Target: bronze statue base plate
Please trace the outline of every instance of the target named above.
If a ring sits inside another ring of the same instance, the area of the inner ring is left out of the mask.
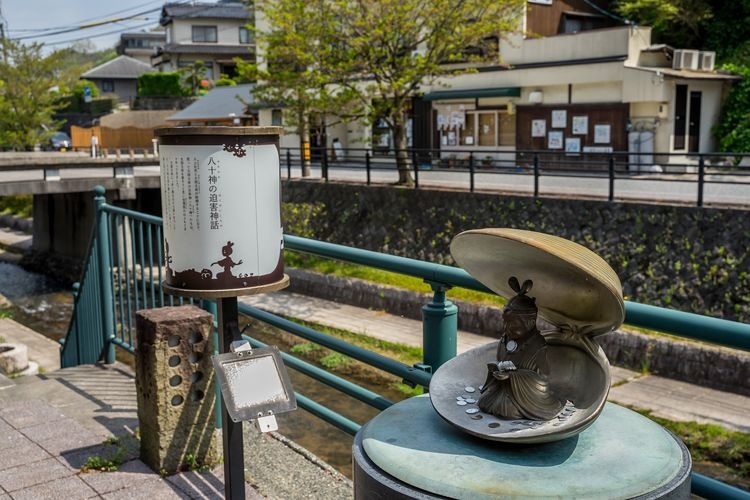
[[[465,432],[487,440],[522,443],[537,443],[561,440],[579,433],[592,424],[603,408],[610,384],[609,364],[601,349],[596,357],[572,345],[558,344],[548,344],[548,359],[552,370],[549,377],[557,395],[568,400],[562,411],[551,420],[541,421],[526,419],[502,419],[481,411],[476,403],[479,399],[481,386],[487,377],[487,363],[496,361],[497,342],[492,342],[461,354],[442,365],[433,376],[430,383],[429,394],[433,407],[443,419]]]

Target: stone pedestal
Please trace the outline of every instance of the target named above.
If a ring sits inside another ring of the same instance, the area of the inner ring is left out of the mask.
[[[141,459],[155,471],[170,474],[181,470],[218,463],[220,455],[214,413],[214,375],[210,357],[213,353],[212,328],[213,316],[195,306],[180,306],[137,311],[136,316],[136,383],[141,444]]]
[[[23,344],[0,343],[0,373],[11,375],[26,370],[29,366],[27,346]]]
[[[443,420],[432,407],[428,396],[419,396],[395,404],[372,419],[356,435],[353,447],[353,462],[355,499],[423,499],[468,498],[480,500],[502,498],[528,499],[545,498],[595,498],[686,499],[690,497],[691,458],[685,445],[666,430],[637,413],[611,403],[606,404],[601,415],[589,428],[574,436],[555,442],[524,445],[483,440],[462,432]]]

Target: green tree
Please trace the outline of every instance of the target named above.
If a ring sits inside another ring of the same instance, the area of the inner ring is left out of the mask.
[[[700,49],[704,42],[705,28],[713,17],[714,13],[710,2],[703,0],[620,0],[617,4],[617,9],[620,15],[632,21],[652,28],[655,40],[672,45],[678,48],[690,48]]]
[[[206,78],[207,68],[202,60],[197,60],[192,63],[179,69],[178,72],[181,75],[190,95],[198,95],[201,88],[201,81]]]
[[[464,0],[460,2],[443,0],[330,0],[330,6],[325,11],[332,29],[334,69],[331,74],[337,77],[337,83],[346,88],[356,97],[361,113],[369,123],[382,118],[393,133],[400,184],[412,184],[407,149],[406,125],[412,97],[420,92],[422,86],[436,84],[441,78],[474,71],[478,65],[495,62],[499,59],[498,40],[519,30],[524,2],[520,0]]]
[[[29,149],[40,143],[44,142],[59,128],[59,123],[52,119],[52,115],[58,107],[59,94],[50,90],[59,85],[60,52],[55,52],[46,56],[42,54],[42,44],[25,45],[5,38],[0,43],[2,54],[0,61],[0,144],[8,145],[16,149]]]
[[[742,80],[734,84],[723,105],[719,122],[714,131],[721,151],[732,152],[750,152],[750,67],[730,64],[723,68],[742,77]]]
[[[269,0],[255,4],[256,15],[267,28],[256,30],[254,26],[247,27],[256,32],[256,42],[259,54],[257,62],[236,61],[240,80],[258,81],[252,93],[259,102],[278,103],[284,107],[284,123],[299,136],[304,176],[310,175],[310,161],[306,153],[310,140],[310,121],[312,116],[325,117],[328,113],[345,109],[347,100],[345,89],[331,85],[336,80],[332,74],[332,34],[335,27],[327,16],[326,9],[330,7],[330,0]]]

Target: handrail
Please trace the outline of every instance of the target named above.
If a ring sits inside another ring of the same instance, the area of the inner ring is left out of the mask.
[[[269,324],[283,329],[318,344],[346,354],[351,357],[392,374],[396,375],[410,382],[427,387],[431,378],[431,374],[371,351],[348,343],[342,340],[322,334],[310,328],[298,324],[262,310],[243,304],[239,304],[239,312]]]
[[[450,266],[366,250],[289,235],[284,235],[285,248],[324,257],[337,259],[423,279],[427,281],[466,288],[482,292],[494,294],[492,290],[485,286],[462,269]]]

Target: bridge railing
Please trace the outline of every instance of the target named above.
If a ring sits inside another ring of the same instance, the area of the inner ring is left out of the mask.
[[[170,296],[160,286],[164,278],[161,218],[112,206],[105,202],[103,188],[96,188],[96,225],[82,280],[77,287],[74,311],[66,338],[62,342],[61,365],[65,367],[98,362],[114,363],[116,346],[126,353],[133,353],[135,348],[134,315],[136,310],[187,303],[187,299]],[[446,297],[446,291],[455,286],[488,292],[487,288],[461,269],[448,266],[287,235],[284,242],[287,249],[377,268],[423,279],[433,288],[434,296],[424,317],[422,363],[411,366],[246,304],[240,304],[239,311],[248,316],[397,376],[410,385],[428,386],[432,371],[456,354],[456,330],[445,318],[455,313],[454,307]],[[662,331],[687,338],[706,341],[750,351],[750,325],[630,302],[626,302],[626,324]],[[284,352],[283,357],[287,366],[381,411],[393,404],[387,398]],[[304,409],[352,435],[359,430],[360,424],[297,392],[298,404]],[[750,494],[694,472],[692,485],[694,494],[709,497],[750,498]],[[264,346],[260,340],[247,337],[254,346]],[[201,305],[210,310],[215,303],[203,300]]]

